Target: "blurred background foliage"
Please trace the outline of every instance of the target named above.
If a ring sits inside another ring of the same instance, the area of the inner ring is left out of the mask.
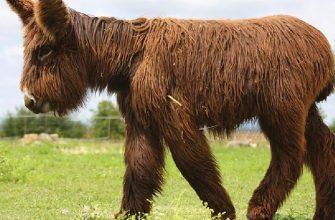
[[[39,134],[43,133],[52,134],[57,134],[63,138],[76,138],[81,139],[81,138],[114,139],[122,139],[125,135],[125,127],[123,118],[121,116],[117,106],[110,101],[101,101],[95,109],[91,110],[93,115],[90,121],[86,122],[74,120],[70,117],[56,117],[51,114],[39,116],[34,115],[25,108],[23,107],[17,108],[15,112],[9,112],[5,118],[0,121],[0,137],[21,137],[25,134]],[[328,126],[335,133],[335,121]],[[325,112],[320,108],[320,112],[323,118],[325,118]]]
[[[108,138],[119,139],[124,137],[124,124],[117,107],[111,101],[103,101],[98,104],[97,109],[92,110],[93,114],[92,119],[88,122],[77,121],[68,116],[64,117],[55,117],[51,114],[43,115],[34,115],[24,107],[17,108],[15,112],[9,112],[5,118],[0,121],[0,137],[21,137],[25,134],[39,134],[43,133],[52,134],[57,134],[63,138]]]
[[[114,139],[120,139],[124,137],[125,134],[124,127],[125,129],[123,120],[119,120],[122,118],[118,109],[112,102],[108,101],[103,101],[98,104],[98,106],[96,110],[92,110],[93,114],[93,117],[91,122],[92,128],[92,136],[96,138],[100,138],[107,137]]]

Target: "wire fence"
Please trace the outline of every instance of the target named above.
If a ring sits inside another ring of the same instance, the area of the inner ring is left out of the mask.
[[[57,118],[52,115],[27,115],[23,116],[8,117],[5,119],[0,119],[0,139],[9,139],[13,138],[18,139],[18,138],[37,139],[40,137],[48,139],[56,138],[73,139],[96,140],[108,140],[119,141],[124,138],[124,119],[117,117],[96,117],[88,121],[84,121],[71,118]],[[222,139],[228,145],[233,147],[236,146],[249,146],[253,147],[261,144],[266,143],[266,139],[259,129],[257,125],[252,125],[248,124],[242,126],[230,135],[229,137]],[[208,135],[210,140],[214,140],[213,136]]]
[[[70,118],[63,118],[55,117],[52,115],[26,115],[22,116],[9,116],[5,118],[0,118],[0,139],[20,138],[30,134],[54,134],[61,138],[82,139],[121,139],[124,135],[124,122],[123,118],[115,117],[96,117],[91,120],[87,121]]]

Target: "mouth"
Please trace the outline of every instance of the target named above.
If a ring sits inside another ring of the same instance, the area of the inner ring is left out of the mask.
[[[52,108],[50,102],[46,101],[41,100],[43,99],[38,99],[26,90],[24,90],[24,102],[26,107],[31,111],[36,114],[45,113],[52,111]]]

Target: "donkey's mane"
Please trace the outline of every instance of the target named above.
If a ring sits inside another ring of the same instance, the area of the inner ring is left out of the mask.
[[[93,68],[91,71],[93,75],[89,76],[89,81],[91,82],[91,86],[94,90],[101,91],[107,88],[112,92],[119,89],[114,87],[119,87],[124,85],[119,81],[125,80],[130,76],[128,75],[131,64],[143,48],[143,42],[145,38],[147,30],[150,28],[150,23],[148,19],[142,18],[131,20],[120,20],[113,17],[97,17],[91,16],[71,10],[71,16],[73,28],[81,48],[84,48],[84,52],[90,53],[93,52],[93,54],[85,54],[92,58],[86,62]],[[99,64],[94,66],[90,65],[92,63]],[[100,75],[102,77],[96,77],[96,74]],[[116,55],[111,58],[110,54]]]

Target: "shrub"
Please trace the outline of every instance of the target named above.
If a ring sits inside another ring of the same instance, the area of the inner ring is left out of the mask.
[[[48,134],[57,133],[62,137],[71,138],[82,138],[86,134],[87,130],[86,125],[81,122],[72,121],[69,117],[53,117],[52,115],[48,115],[41,117],[32,115],[29,111],[24,108],[18,108],[15,113],[8,113],[7,117],[3,120],[0,135],[3,137],[21,137],[25,134],[32,133],[38,133],[36,134],[45,133],[50,133]]]
[[[123,138],[125,133],[124,130],[124,123],[121,119],[120,113],[119,112],[116,106],[114,106],[112,102],[108,101],[103,101],[98,104],[98,106],[97,110],[93,110],[92,127],[92,133],[93,137],[97,138],[110,137],[108,138],[118,139]]]
[[[332,131],[335,132],[335,119],[332,124],[329,126]]]

